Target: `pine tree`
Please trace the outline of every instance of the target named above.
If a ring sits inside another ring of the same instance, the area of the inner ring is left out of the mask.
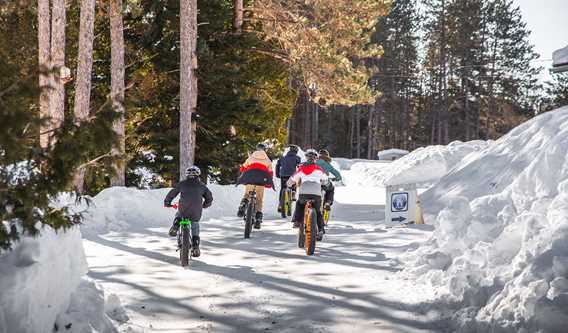
[[[543,98],[543,105],[542,109],[545,111],[549,111],[561,107],[568,106],[568,73],[562,73],[560,74],[553,74],[551,81],[547,82],[545,87],[547,96]]]
[[[384,55],[376,61],[378,71],[373,78],[374,83],[382,94],[377,103],[380,109],[380,114],[383,118],[384,122],[379,131],[379,139],[381,148],[395,147],[400,148],[407,148],[408,140],[411,130],[412,113],[414,112],[414,100],[419,89],[418,68],[417,34],[419,27],[419,19],[415,0],[398,0],[393,2],[391,12],[379,20],[373,42],[383,46]]]

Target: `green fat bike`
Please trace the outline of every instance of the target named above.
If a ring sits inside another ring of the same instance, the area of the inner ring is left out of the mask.
[[[188,219],[181,219],[179,223],[180,227],[177,237],[178,244],[178,248],[180,253],[180,262],[182,267],[186,267],[189,266],[189,261],[192,255],[192,245],[191,238],[192,240],[191,229],[191,221]]]

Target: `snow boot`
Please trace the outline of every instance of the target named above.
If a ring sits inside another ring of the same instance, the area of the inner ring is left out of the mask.
[[[294,221],[293,224],[293,228],[299,228],[300,227],[300,223],[296,221]]]
[[[323,240],[323,236],[325,233],[325,231],[323,230],[319,230],[321,231],[318,231],[316,238],[317,241],[321,241]]]
[[[238,209],[237,216],[241,218],[244,217],[245,213],[245,210],[247,206],[248,202],[249,201],[245,198],[243,198],[240,204]]]
[[[175,219],[173,224],[169,230],[169,236],[172,237],[176,237],[180,227],[178,219]]]
[[[261,224],[263,219],[263,213],[261,212],[256,212],[254,228],[256,229],[260,229],[261,228]]]
[[[195,257],[199,257],[200,255],[200,247],[199,249],[200,241],[200,237],[198,236],[193,236],[192,239],[192,256]]]
[[[329,202],[325,202],[324,205],[324,210],[329,210],[331,209],[331,205],[333,205]]]

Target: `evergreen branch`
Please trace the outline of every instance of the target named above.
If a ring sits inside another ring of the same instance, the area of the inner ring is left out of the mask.
[[[92,160],[84,163],[78,166],[77,169],[78,170],[82,169],[90,165],[96,164],[99,161],[104,158],[109,157],[113,154],[110,152],[108,152],[104,154],[99,156]]]
[[[251,50],[258,53],[270,56],[274,58],[282,61],[286,63],[290,64],[291,62],[288,55],[282,52],[266,49],[261,49],[254,47]]]

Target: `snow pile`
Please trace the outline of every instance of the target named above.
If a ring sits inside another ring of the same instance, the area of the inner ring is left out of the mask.
[[[84,234],[99,234],[111,231],[121,231],[139,227],[170,226],[175,215],[175,209],[164,207],[163,203],[166,195],[170,189],[141,190],[135,188],[113,187],[102,191],[93,198],[90,207],[83,206],[79,208],[87,210],[83,213],[84,220],[82,228]],[[208,188],[213,192],[213,205],[204,211],[202,221],[225,216],[234,216],[244,192],[244,186],[209,184]],[[265,214],[276,212],[277,198],[277,192],[271,189],[265,189],[264,210]]]
[[[480,153],[463,161],[422,196],[423,207],[430,216],[436,216],[436,229],[428,243],[406,257],[414,266],[405,271],[417,284],[432,285],[437,292],[436,300],[457,309],[452,318],[462,332],[500,331],[507,332],[565,332],[568,326],[568,107],[544,114],[521,125]]]
[[[427,186],[433,184],[450,171],[453,167],[464,159],[469,158],[479,152],[487,148],[489,143],[485,141],[475,141],[465,142],[455,141],[445,146],[438,145],[419,148],[401,158],[390,163],[355,163],[350,169],[360,175],[364,181],[359,185],[366,186],[379,186],[412,183],[417,183],[423,186]]]
[[[66,312],[59,315],[55,323],[57,331],[82,333],[99,332],[116,332],[114,320],[120,323],[126,323],[129,319],[117,296],[113,293],[105,300],[104,291],[92,280],[88,278],[83,278],[75,292],[72,294],[69,306]]]
[[[87,270],[87,265],[84,255],[78,255],[77,252],[83,253],[82,240],[78,228],[73,228],[65,232],[56,232],[49,227],[45,226],[41,229],[41,234],[38,238],[24,237],[15,245],[13,250],[0,255],[0,290],[2,294],[0,298],[0,332],[51,332],[58,314],[63,313],[67,310],[71,297],[71,293],[76,289]]]

